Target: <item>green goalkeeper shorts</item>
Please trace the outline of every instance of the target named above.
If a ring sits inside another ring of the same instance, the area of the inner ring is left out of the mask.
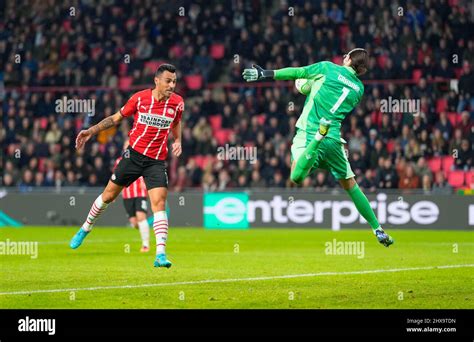
[[[313,166],[312,171],[318,168],[324,169],[330,171],[336,179],[348,179],[355,176],[350,166],[350,164],[347,158],[343,142],[334,139],[326,136],[320,143],[317,152],[317,158]],[[314,139],[314,135],[310,135],[305,131],[301,129],[297,129],[297,132],[293,140],[291,148],[291,159],[297,161],[305,150],[307,145]]]

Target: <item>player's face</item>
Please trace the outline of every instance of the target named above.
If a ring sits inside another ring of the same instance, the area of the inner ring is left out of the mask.
[[[170,96],[171,94],[174,90],[176,86],[176,73],[172,73],[168,71],[164,71],[163,73],[154,79],[156,87],[160,93],[164,93],[166,96]]]

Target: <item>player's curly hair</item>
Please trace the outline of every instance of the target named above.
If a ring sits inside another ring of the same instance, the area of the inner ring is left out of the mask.
[[[359,76],[364,74],[367,72],[369,63],[369,58],[368,53],[365,49],[359,48],[357,48],[352,50],[347,54],[350,56],[351,60],[351,66],[356,72]]]

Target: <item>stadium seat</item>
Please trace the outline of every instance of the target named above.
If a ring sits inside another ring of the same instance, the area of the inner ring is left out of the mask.
[[[448,175],[451,171],[451,169],[454,164],[454,160],[452,156],[446,156],[442,157],[442,168],[447,178]]]
[[[335,56],[332,58],[332,62],[336,64],[341,65],[343,60],[342,56]]]
[[[442,161],[441,157],[435,157],[428,160],[427,163],[430,169],[433,173],[435,173],[441,170],[442,162]]]
[[[189,90],[198,90],[202,88],[203,83],[203,79],[201,75],[196,74],[194,75],[190,75],[183,77],[185,78],[185,82]]]
[[[257,118],[258,122],[260,125],[264,125],[266,119],[266,115],[264,114],[260,114],[262,115],[258,115]]]
[[[449,0],[448,3],[450,7],[453,7],[458,6],[459,2],[458,0]]]
[[[349,31],[350,30],[349,25],[345,24],[343,24],[339,26],[339,37],[344,39],[347,34]]]
[[[126,77],[120,77],[119,82],[119,89],[122,90],[129,90],[129,89],[133,82],[133,78],[129,76],[124,76]]]
[[[453,127],[457,126],[457,125],[462,117],[456,112],[449,112],[448,111],[447,116]]]
[[[422,70],[420,69],[414,69],[412,73],[412,79],[417,82],[418,82],[422,76]]]
[[[91,53],[91,57],[94,58],[102,52],[104,50],[100,47],[94,47],[93,49],[92,47]]]
[[[216,44],[212,44],[210,48],[210,54],[211,58],[216,59],[221,59],[224,57],[225,53],[225,45],[221,43],[214,43]]]
[[[44,117],[40,119],[40,126],[43,130],[47,130],[46,129],[48,125],[48,118]]]
[[[436,112],[438,113],[446,111],[447,105],[447,99],[443,98],[441,98],[437,100],[436,105]]]
[[[192,159],[193,159],[197,166],[202,169],[204,168],[204,156],[202,155],[196,155],[196,156],[189,158]]]
[[[470,189],[474,189],[474,171],[469,171],[465,173],[465,185]]]
[[[214,134],[214,136],[218,144],[219,145],[223,145],[229,141],[229,138],[230,134],[234,131],[231,129],[223,129],[216,131]]]
[[[213,132],[220,130],[222,126],[222,116],[219,114],[215,115],[213,115],[209,117],[209,121],[212,128]]]
[[[182,57],[183,53],[183,48],[179,45],[175,45],[170,48],[170,51],[174,54],[175,58],[178,58]]]
[[[385,68],[385,65],[387,60],[387,56],[385,55],[381,55],[377,57],[377,62],[380,68]]]
[[[128,64],[126,63],[119,63],[119,76],[121,77],[126,76],[128,68]]]
[[[149,61],[144,63],[145,70],[146,69],[147,69],[152,73],[154,74],[159,65],[163,64],[163,62],[161,61],[152,60],[154,61]]]
[[[456,79],[459,79],[461,77],[462,73],[462,68],[454,68],[455,76],[456,74]]]
[[[448,179],[448,183],[455,188],[459,188],[463,186],[465,182],[465,176],[464,171],[458,170],[457,170],[449,173]]]
[[[388,153],[392,153],[394,151],[394,147],[395,143],[393,139],[391,139],[387,142],[386,146],[387,150]]]

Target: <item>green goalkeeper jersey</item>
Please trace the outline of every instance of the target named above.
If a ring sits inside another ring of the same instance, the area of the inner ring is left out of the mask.
[[[296,68],[287,68],[275,70],[274,80],[287,80],[304,79],[313,80],[311,91],[306,99],[303,110],[296,124],[296,127],[305,131],[310,134],[315,134],[319,127],[319,122],[322,117],[332,121],[327,137],[340,141],[341,137],[340,134],[341,122],[355,107],[360,101],[364,92],[364,86],[356,74],[354,68],[334,64],[326,61],[313,64],[308,66]]]

